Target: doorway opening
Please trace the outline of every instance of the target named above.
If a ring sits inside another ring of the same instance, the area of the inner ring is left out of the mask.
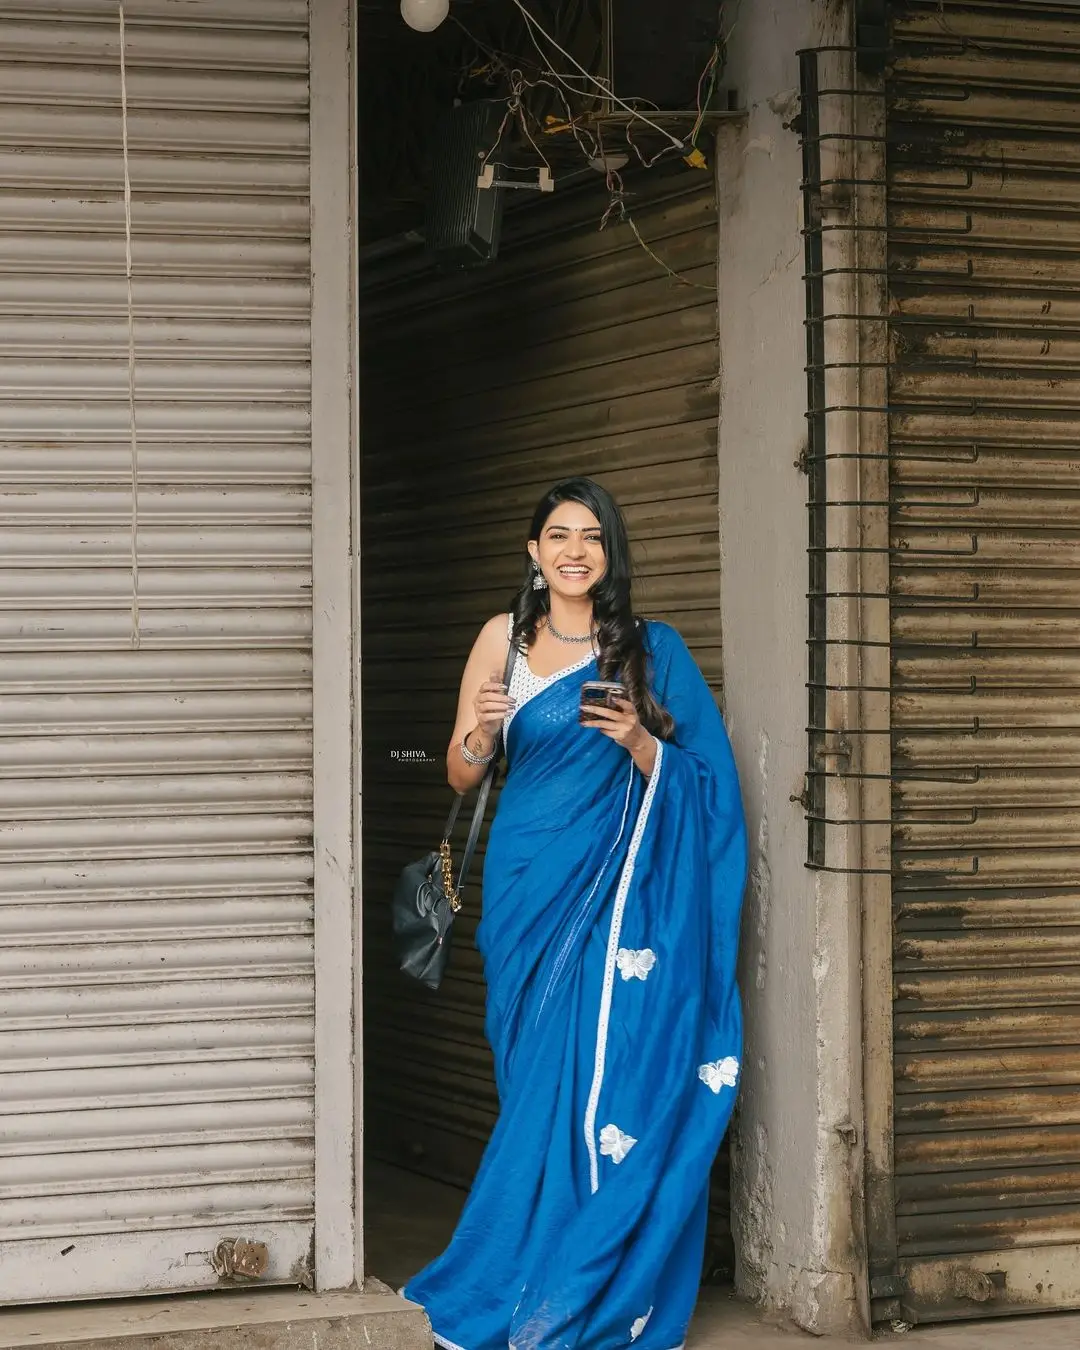
[[[678,627],[719,697],[722,693],[717,477],[716,203],[708,130],[720,87],[715,12],[681,119],[621,117],[605,99],[573,103],[569,67],[546,69],[554,49],[537,49],[512,0],[458,6],[442,29],[420,34],[404,24],[396,2],[359,5],[361,167],[360,318],[365,1136],[365,1241],[368,1273],[396,1288],[446,1245],[498,1112],[491,1058],[484,1036],[484,979],[474,940],[480,905],[481,842],[446,981],[433,995],[398,973],[390,942],[387,904],[400,867],[434,847],[451,801],[444,761],[464,659],[483,622],[506,609],[523,576],[525,530],[535,502],[554,480],[581,473],[612,490],[625,511],[635,550],[635,608]],[[547,32],[586,69],[604,70],[605,5],[530,5]],[[733,1268],[726,1148],[716,1166],[705,1280],[725,1282]],[[478,173],[453,173],[462,137],[492,135]],[[500,193],[496,229],[484,191]],[[675,57],[657,68],[678,86]],[[487,168],[500,188],[474,190]]]

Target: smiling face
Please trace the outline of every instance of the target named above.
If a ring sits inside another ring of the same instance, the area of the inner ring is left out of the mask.
[[[542,528],[539,540],[529,541],[529,551],[534,561],[538,563],[553,592],[569,600],[582,599],[604,574],[606,565],[600,522],[588,508],[576,502],[565,502],[556,506]]]

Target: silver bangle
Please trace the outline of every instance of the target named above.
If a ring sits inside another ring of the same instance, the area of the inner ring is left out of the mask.
[[[494,760],[497,746],[493,746],[492,750],[485,756],[479,756],[473,753],[467,746],[467,737],[463,737],[460,747],[462,756],[468,764],[479,767],[488,765]]]

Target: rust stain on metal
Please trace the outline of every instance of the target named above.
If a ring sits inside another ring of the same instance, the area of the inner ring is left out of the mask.
[[[216,1274],[223,1280],[244,1279],[259,1279],[265,1274],[269,1266],[269,1250],[266,1244],[260,1241],[240,1237],[223,1239],[211,1253],[211,1262]]]
[[[900,1258],[898,1284],[881,1293],[911,1321],[1080,1305],[1080,1086],[1080,147],[1080,101],[1062,72],[1080,64],[1080,22],[1067,12],[945,0],[905,0],[892,6],[887,98],[892,685],[895,1158],[893,1203]],[[1012,40],[1023,21],[1024,47]]]

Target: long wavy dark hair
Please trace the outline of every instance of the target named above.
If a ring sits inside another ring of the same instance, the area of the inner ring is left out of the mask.
[[[585,506],[599,521],[606,564],[604,575],[590,590],[597,633],[599,675],[602,679],[622,681],[643,725],[654,735],[669,740],[675,729],[673,718],[654,697],[650,689],[649,659],[645,641],[645,626],[634,617],[631,598],[632,580],[631,556],[626,526],[620,509],[611,494],[590,479],[577,476],[555,484],[537,504],[530,527],[528,540],[539,540],[545,524],[559,504],[571,502]],[[533,590],[534,569],[530,559],[524,581],[513,602],[514,627],[513,640],[528,648],[535,642],[541,621],[550,613],[550,590]]]

